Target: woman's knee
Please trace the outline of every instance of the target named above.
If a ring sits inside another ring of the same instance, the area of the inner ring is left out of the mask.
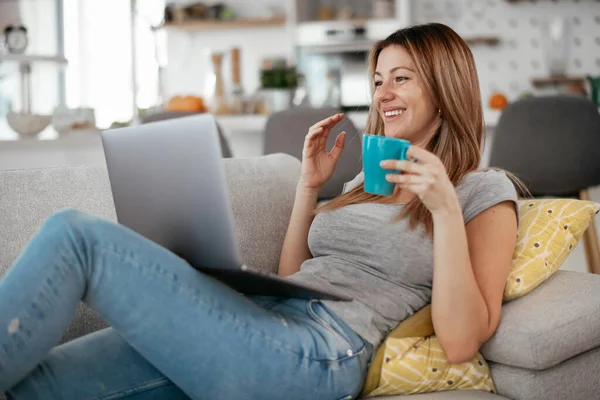
[[[60,228],[68,227],[69,228],[76,228],[86,221],[90,219],[90,216],[83,212],[73,208],[65,208],[51,214],[46,220],[43,227]]]

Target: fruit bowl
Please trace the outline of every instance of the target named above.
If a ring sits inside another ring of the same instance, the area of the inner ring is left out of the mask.
[[[52,118],[50,115],[31,114],[21,113],[9,112],[6,117],[8,124],[14,131],[23,136],[35,136],[48,127],[51,122]]]

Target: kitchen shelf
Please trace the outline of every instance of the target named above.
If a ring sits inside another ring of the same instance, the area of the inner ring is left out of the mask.
[[[54,63],[59,64],[67,64],[68,62],[66,58],[58,55],[54,56],[48,55],[38,55],[16,54],[0,54],[0,62],[5,61],[13,61],[21,63],[46,62]]]
[[[475,36],[471,37],[465,37],[463,38],[468,45],[482,45],[495,46],[499,44],[500,42],[500,38],[495,36]]]
[[[233,29],[240,28],[266,27],[269,26],[283,26],[286,22],[286,18],[282,16],[278,17],[266,18],[240,18],[230,21],[208,20],[194,20],[179,22],[171,22],[163,24],[163,28],[168,29],[199,30]]]
[[[534,78],[530,81],[534,87],[538,88],[546,86],[567,85],[576,85],[583,86],[585,83],[585,78],[580,76],[552,76],[548,77]]]

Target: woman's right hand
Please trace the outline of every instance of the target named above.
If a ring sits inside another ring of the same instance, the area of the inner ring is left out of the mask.
[[[340,113],[318,122],[309,128],[308,134],[306,135],[302,154],[302,165],[300,183],[305,189],[320,189],[332,176],[343,149],[345,140],[345,132],[341,132],[336,138],[335,145],[331,151],[327,151],[326,144],[331,129],[343,118],[343,114]]]

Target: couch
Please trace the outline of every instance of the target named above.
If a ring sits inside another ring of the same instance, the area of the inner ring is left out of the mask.
[[[600,276],[583,273],[560,271],[532,292],[520,299],[505,303],[500,325],[496,333],[482,348],[482,353],[488,362],[499,394],[466,391],[444,392],[403,397],[398,395],[389,399],[409,398],[416,400],[486,399],[490,400],[511,399],[545,400],[600,399],[600,373],[597,367],[600,363]],[[62,208],[72,207],[112,220],[116,218],[105,164],[85,166],[22,170],[0,171],[0,275],[8,268],[43,221],[52,213]],[[276,270],[280,250],[291,212],[300,166],[299,160],[287,155],[276,154],[249,159],[224,159],[240,248],[246,263],[271,271]],[[62,341],[66,341],[105,327],[105,323],[82,303]]]

